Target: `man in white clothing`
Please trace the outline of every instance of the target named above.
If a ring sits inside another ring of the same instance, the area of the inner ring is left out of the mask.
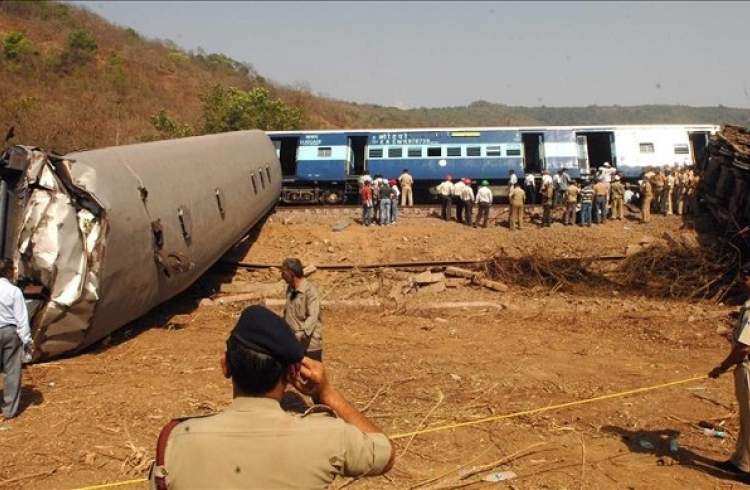
[[[444,181],[436,187],[441,202],[442,212],[442,219],[448,221],[451,219],[451,208],[453,189],[452,177],[449,174]]]
[[[477,218],[474,224],[475,228],[481,219],[482,222],[482,227],[486,228],[490,210],[493,200],[493,196],[489,187],[489,183],[487,180],[483,180],[477,192],[475,201],[479,208]]]
[[[10,419],[16,415],[19,408],[21,389],[21,373],[22,355],[24,351],[31,352],[32,341],[28,319],[28,313],[21,290],[10,282],[8,278],[13,276],[13,263],[9,260],[3,258],[0,262],[0,360],[4,381],[2,411],[4,419]]]

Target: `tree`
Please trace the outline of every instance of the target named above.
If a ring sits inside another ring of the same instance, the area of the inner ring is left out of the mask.
[[[3,53],[6,59],[17,59],[31,51],[31,44],[30,42],[23,33],[14,31],[15,32],[10,32],[3,37]]]
[[[202,99],[203,103],[204,133],[213,133],[249,129],[273,130],[298,129],[302,123],[302,111],[296,107],[289,106],[279,99],[272,97],[268,89],[261,87],[246,91],[232,87],[225,87],[221,85],[215,85]]]
[[[157,114],[150,116],[150,122],[159,133],[162,139],[169,139],[186,137],[194,135],[193,129],[189,125],[179,122],[168,115],[166,111],[162,109]]]

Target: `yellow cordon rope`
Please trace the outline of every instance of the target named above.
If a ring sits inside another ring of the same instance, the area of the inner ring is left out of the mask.
[[[707,379],[707,375],[705,375],[674,381],[608,394],[590,398],[521,411],[464,422],[429,428],[403,433],[395,434],[388,437],[394,440],[429,433],[437,432],[519,417],[537,414],[549,411],[592,403],[670,387]],[[78,488],[74,490],[97,490],[146,482],[148,479],[136,479]]]
[[[397,439],[414,436],[422,434],[448,430],[462,427],[471,426],[496,421],[541,413],[548,411],[591,403],[664,388],[706,379],[706,375],[644,387],[600,396],[587,399],[579,400],[528,410],[521,411],[508,414],[488,417],[476,420],[435,427],[404,433],[388,436],[392,439]]]

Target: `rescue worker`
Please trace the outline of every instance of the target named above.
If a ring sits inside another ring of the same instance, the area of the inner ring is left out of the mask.
[[[543,177],[541,188],[541,199],[543,210],[542,226],[546,227],[550,227],[552,218],[551,218],[554,201],[555,191],[553,182],[550,176],[546,181]],[[546,177],[549,177],[548,173]]]
[[[452,178],[449,174],[444,181],[437,186],[437,192],[440,198],[442,215],[442,219],[448,221],[451,219],[451,206],[453,190]]]
[[[528,200],[529,204],[536,204],[536,194],[537,194],[535,181],[535,177],[533,173],[529,172],[530,173],[526,173],[524,180],[524,186],[525,190]]]
[[[462,198],[464,209],[464,220],[466,225],[472,226],[473,218],[473,208],[475,197],[474,192],[471,186],[472,182],[468,177],[464,182],[464,186],[462,192]]]
[[[619,175],[614,175],[614,181],[610,188],[610,195],[612,211],[612,219],[622,220],[624,216],[624,204],[625,188],[622,183]]]
[[[391,189],[390,206],[389,214],[390,218],[389,224],[394,224],[397,220],[399,212],[399,199],[401,195],[399,188],[395,179],[390,179],[389,184]]]
[[[553,207],[556,208],[562,201],[562,194],[560,190],[560,181],[562,173],[562,170],[559,170],[552,178],[554,193],[553,203]]]
[[[385,474],[393,465],[395,451],[388,437],[340,393],[329,380],[322,363],[303,356],[304,350],[283,320],[265,307],[254,305],[244,310],[226,342],[226,350],[220,361],[222,374],[232,382],[233,400],[230,406],[215,415],[170,421],[162,430],[158,439],[155,462],[149,470],[150,488],[179,490],[184,488],[217,489],[223,488],[327,489],[336,476],[358,477]],[[280,403],[290,383],[302,393],[318,399],[323,405],[300,416],[284,411]]]
[[[379,223],[381,218],[380,205],[380,199],[381,181],[382,179],[380,175],[376,175],[373,181],[372,187],[373,205],[373,223]]]
[[[672,204],[672,199],[674,187],[675,185],[673,172],[670,170],[665,171],[665,185],[663,191],[663,195],[661,201],[661,213],[667,215],[673,215]]]
[[[379,189],[380,208],[379,219],[380,226],[389,224],[391,220],[390,212],[391,208],[391,199],[392,191],[391,187],[386,179],[382,177]]]
[[[740,428],[737,434],[735,451],[729,460],[715,463],[718,468],[731,473],[745,483],[750,483],[750,361],[747,356],[750,352],[750,298],[744,304],[740,311],[738,320],[733,330],[727,333],[727,339],[731,344],[731,350],[724,360],[707,374],[710,378],[715,379],[733,368],[735,394],[739,408]],[[743,268],[746,291],[750,293],[750,271],[747,263]]]
[[[663,170],[660,169],[654,176],[652,179],[652,193],[654,201],[653,204],[653,211],[657,212],[661,212],[662,206],[662,198],[664,194],[664,190],[666,183],[666,179],[664,175]]]
[[[32,340],[28,318],[28,314],[22,291],[8,280],[14,275],[12,260],[0,259],[0,368],[4,378],[2,409],[2,415],[5,420],[17,416],[21,396],[22,360],[25,352],[27,359],[31,358]]]
[[[682,215],[684,210],[684,205],[686,190],[686,178],[687,172],[684,168],[678,170],[675,177],[674,202],[674,210],[677,215]]]
[[[560,170],[559,176],[560,174],[559,181],[559,193],[558,204],[564,204],[565,200],[564,200],[566,192],[571,180],[571,178],[567,172],[567,169],[564,168]]]
[[[408,169],[404,169],[398,180],[401,188],[401,206],[403,207],[407,206],[412,207],[413,205],[413,195],[412,190],[413,182],[413,178],[410,174]]]
[[[592,224],[592,209],[594,197],[594,189],[589,180],[584,180],[583,187],[580,192],[581,200],[581,205],[580,226],[585,226],[590,227]]]
[[[510,205],[509,228],[512,230],[517,229],[521,230],[524,216],[524,207],[526,196],[524,191],[521,187],[516,185],[511,191],[509,197]]]
[[[518,182],[518,179],[516,175],[514,170],[509,170],[508,187],[508,191],[509,197],[511,192],[514,188],[515,188]]]
[[[475,228],[481,220],[483,228],[486,228],[490,210],[493,200],[493,196],[487,180],[483,180],[476,194],[475,202],[478,206],[478,213],[476,221],[473,223]]]
[[[565,198],[565,207],[563,221],[564,225],[575,225],[576,217],[576,210],[580,189],[576,185],[575,181],[571,181],[566,191]]]
[[[606,222],[607,208],[607,197],[609,188],[602,178],[593,186],[594,194],[595,220],[597,224],[602,224]]]
[[[365,226],[369,226],[372,222],[372,214],[373,206],[372,189],[370,181],[365,181],[362,189],[360,194],[362,206],[362,222]]]
[[[453,186],[452,199],[455,207],[456,213],[456,221],[459,223],[463,223],[463,212],[464,206],[462,197],[465,186],[465,178],[460,178]]]
[[[700,182],[700,176],[694,174],[691,169],[688,173],[688,182],[686,200],[686,214],[696,214],[698,211],[698,189]]]
[[[652,185],[649,179],[644,177],[641,182],[641,213],[642,223],[649,223],[651,219],[651,208],[653,196],[653,192]]]
[[[288,285],[286,292],[286,301],[283,312],[283,318],[292,330],[295,336],[305,349],[306,356],[322,363],[322,342],[323,327],[321,318],[320,297],[317,287],[305,278],[302,263],[298,258],[287,258],[282,262],[281,273],[283,279]]]

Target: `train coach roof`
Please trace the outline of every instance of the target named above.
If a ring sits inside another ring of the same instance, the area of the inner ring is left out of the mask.
[[[713,124],[646,124],[642,125],[580,125],[558,126],[504,126],[482,127],[427,127],[405,128],[341,129],[315,129],[284,131],[267,131],[268,135],[290,135],[311,133],[318,134],[361,133],[365,134],[378,133],[421,132],[448,132],[491,131],[533,131],[537,132],[548,131],[607,131],[633,129],[678,129],[687,128],[706,131],[718,131],[721,126]]]

